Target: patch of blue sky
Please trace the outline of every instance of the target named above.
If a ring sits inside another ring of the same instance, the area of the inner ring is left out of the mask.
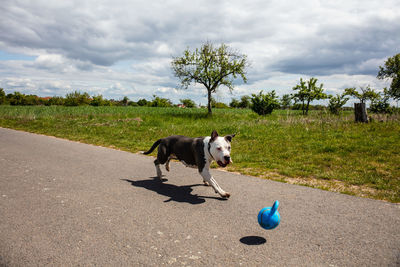
[[[5,51],[0,50],[0,59],[1,61],[16,60],[32,61],[36,59],[36,56],[32,56],[21,54],[10,53]]]

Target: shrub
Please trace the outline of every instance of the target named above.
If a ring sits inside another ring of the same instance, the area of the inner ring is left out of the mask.
[[[390,107],[390,103],[389,102],[390,98],[390,94],[386,87],[381,95],[380,93],[379,96],[371,101],[370,112],[375,113],[381,113],[392,114],[394,110],[394,109]]]
[[[264,95],[262,90],[258,95],[252,94],[251,102],[252,101],[251,109],[258,114],[261,115],[271,114],[274,109],[279,107],[279,104],[278,99],[274,90]]]
[[[196,105],[194,101],[190,99],[180,99],[180,101],[184,106],[188,108],[192,108],[196,107]]]
[[[6,96],[5,92],[3,88],[0,88],[0,105],[3,104],[7,103],[6,102]]]
[[[172,102],[168,99],[159,97],[155,95],[153,95],[154,99],[151,101],[150,106],[153,107],[170,107],[172,106]]]
[[[72,93],[68,93],[66,96],[64,105],[67,106],[72,106],[89,105],[91,101],[89,94],[85,92],[86,93],[82,93],[80,92],[76,91]]]
[[[55,97],[50,98],[47,103],[47,105],[64,105],[65,101],[66,100],[62,97],[58,96],[53,96]]]
[[[137,101],[137,104],[140,106],[147,106],[148,105],[148,101],[145,99],[141,99]]]
[[[337,115],[339,115],[341,108],[346,104],[349,99],[350,98],[344,97],[347,96],[343,94],[341,95],[337,94],[336,96],[329,96],[329,103],[328,107],[331,113]]]

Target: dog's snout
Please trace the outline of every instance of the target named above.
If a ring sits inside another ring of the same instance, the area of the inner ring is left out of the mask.
[[[224,156],[224,158],[226,162],[230,162],[230,156]]]

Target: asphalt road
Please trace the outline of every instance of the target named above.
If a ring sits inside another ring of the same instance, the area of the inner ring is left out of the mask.
[[[400,266],[400,205],[345,195],[299,186],[286,184],[214,170],[210,170],[221,187],[232,194],[230,200],[223,200],[210,188],[202,185],[202,179],[195,169],[187,168],[177,162],[171,162],[171,172],[167,173],[163,184],[154,180],[155,170],[151,157],[49,137],[0,128],[0,265],[11,266],[74,266],[78,265],[119,266],[158,266],[162,265],[189,266]],[[261,228],[257,222],[258,211],[265,206],[271,206],[276,199],[280,201],[281,224],[275,229],[268,231]]]

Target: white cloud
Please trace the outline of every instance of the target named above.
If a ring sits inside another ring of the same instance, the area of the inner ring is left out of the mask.
[[[177,56],[185,49],[198,47],[207,40],[217,43],[224,42],[248,56],[252,64],[248,71],[249,84],[238,84],[232,96],[253,93],[263,89],[276,89],[279,94],[288,93],[301,77],[317,77],[333,91],[346,87],[367,83],[378,86],[385,85],[375,79],[378,68],[386,58],[398,53],[400,22],[400,2],[395,0],[365,1],[338,1],[332,2],[312,0],[292,1],[176,1],[153,1],[149,2],[116,0],[90,1],[67,0],[53,1],[21,1],[4,0],[0,8],[0,51],[35,56],[36,60],[0,60],[0,85],[7,90],[28,91],[42,95],[62,94],[68,90],[79,90],[102,94],[106,97],[120,98],[124,93],[131,97],[150,97],[156,92],[178,100],[184,96],[192,97],[199,101],[205,100],[205,90],[193,85],[192,90],[174,90],[179,85],[170,68],[171,56]],[[230,94],[224,95],[227,89],[221,88],[220,98],[231,98]],[[51,86],[54,81],[59,82],[58,86]],[[163,88],[172,88],[162,93]]]

